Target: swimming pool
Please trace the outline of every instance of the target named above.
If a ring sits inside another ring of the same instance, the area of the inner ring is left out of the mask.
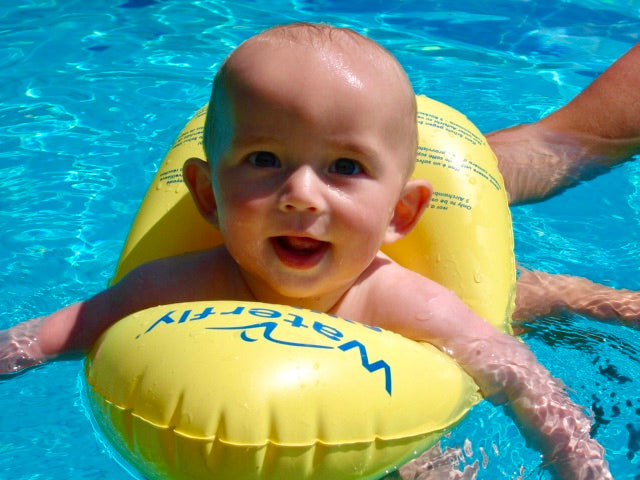
[[[0,329],[100,291],[110,278],[131,220],[157,165],[188,118],[207,100],[211,78],[220,61],[240,41],[270,25],[296,20],[324,21],[355,28],[387,46],[405,66],[417,90],[462,110],[484,131],[533,120],[566,102],[640,37],[640,7],[638,2],[572,1],[493,1],[489,4],[473,1],[336,1],[204,2],[132,0],[117,2],[33,0],[0,9],[1,39],[0,150],[0,260],[2,281]],[[629,163],[607,175],[542,204],[513,208],[517,256],[521,263],[550,271],[582,275],[611,286],[640,289],[640,167]],[[72,359],[26,373],[0,385],[0,479],[118,479],[128,477],[95,436],[83,409],[80,382],[82,362]],[[578,316],[539,321],[525,337],[543,363],[573,389],[576,401],[595,410],[597,438],[605,445],[614,475],[619,479],[640,478],[640,401],[638,397],[640,342],[637,331],[615,326],[597,325]],[[500,410],[481,403],[443,444],[464,447],[464,463],[480,462],[478,478],[545,478],[534,451],[528,450],[514,426]]]

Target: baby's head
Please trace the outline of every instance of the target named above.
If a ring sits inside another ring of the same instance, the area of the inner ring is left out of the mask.
[[[379,45],[352,31],[321,25],[296,24],[272,28],[244,42],[225,60],[215,79],[205,127],[205,150],[209,164],[198,158],[186,161],[183,176],[203,217],[219,229],[227,249],[253,292],[263,292],[262,301],[287,304],[293,297],[298,306],[332,305],[372,263],[382,245],[402,237],[413,227],[428,202],[431,190],[426,181],[408,180],[415,164],[417,143],[416,102],[408,77],[393,56]],[[321,303],[305,304],[302,297],[314,298]]]
[[[365,117],[372,125],[379,126],[382,137],[373,140],[387,142],[395,155],[386,161],[403,162],[406,174],[403,181],[409,177],[415,164],[417,140],[415,96],[407,75],[393,55],[377,43],[349,29],[338,28],[327,25],[299,23],[279,26],[267,30],[245,41],[225,60],[215,77],[206,121],[204,143],[208,161],[214,165],[226,146],[224,140],[231,137],[235,119],[242,114],[242,107],[251,108],[250,102],[237,102],[248,98],[256,90],[268,96],[285,109],[289,108],[330,121],[337,119],[336,108],[349,108]]]

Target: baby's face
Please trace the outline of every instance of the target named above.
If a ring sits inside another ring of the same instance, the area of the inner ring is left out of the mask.
[[[228,249],[240,266],[251,289],[271,292],[271,300],[336,294],[348,288],[373,259],[383,242],[415,153],[410,134],[404,126],[416,120],[405,109],[397,108],[399,93],[387,74],[381,75],[366,62],[328,52],[299,47],[271,47],[266,50],[262,47],[245,50],[229,70],[225,83],[226,95],[216,106],[222,128],[217,129],[216,144],[217,159],[213,159],[213,180],[220,227]]]

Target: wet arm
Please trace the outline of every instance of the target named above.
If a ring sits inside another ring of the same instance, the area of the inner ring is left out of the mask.
[[[446,348],[473,377],[485,395],[496,404],[506,400],[507,411],[511,413],[519,427],[529,442],[542,453],[544,461],[555,478],[583,480],[590,479],[612,479],[605,460],[603,447],[595,440],[590,437],[591,420],[584,410],[569,399],[562,384],[557,380],[538,362],[533,354],[525,345],[506,335],[498,335],[482,339],[458,338],[451,340]]]
[[[613,64],[568,104],[537,122],[494,132],[487,135],[489,143],[496,154],[511,204],[535,202],[555,195],[570,187],[607,171],[612,167],[629,159],[640,151],[640,44],[637,44]]]
[[[5,331],[0,331],[0,375],[16,373],[26,368],[32,367],[55,359],[81,356],[89,350],[100,334],[119,319],[145,305],[139,302],[149,297],[135,293],[140,291],[144,282],[142,276],[134,274],[128,277],[115,286],[86,301],[73,304],[46,316],[29,320],[18,324]]]
[[[0,331],[0,375],[16,373],[27,368],[60,358],[67,358],[79,356],[85,353],[97,338],[111,323],[115,322],[117,318],[102,311],[105,307],[101,304],[104,300],[104,293],[92,299],[70,305],[47,316],[32,319],[18,324],[5,331]]]
[[[543,454],[543,458],[557,478],[568,479],[611,478],[601,445],[590,437],[591,420],[581,407],[572,402],[561,383],[552,377],[549,371],[539,363],[528,347],[515,338],[500,332],[470,310],[451,292],[443,291],[424,300],[414,323],[415,331],[409,332],[413,337],[429,341],[454,357],[463,368],[473,377],[486,398],[495,403],[504,403],[528,441]]]
[[[514,321],[524,321],[551,314],[565,312],[574,312],[598,320],[621,323],[640,329],[640,292],[623,289],[616,289],[592,282],[586,278],[520,269],[520,273],[517,283],[516,306],[513,316]]]

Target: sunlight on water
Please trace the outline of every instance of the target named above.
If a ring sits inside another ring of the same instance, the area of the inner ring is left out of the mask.
[[[131,220],[156,168],[187,119],[208,99],[211,78],[224,57],[243,40],[267,26],[296,20],[329,22],[354,28],[387,46],[405,66],[416,89],[463,111],[483,132],[535,120],[564,104],[640,38],[639,3],[590,0],[461,2],[354,0],[304,0],[257,2],[122,0],[118,2],[65,2],[29,0],[0,10],[3,47],[0,51],[0,186],[0,257],[2,285],[0,329],[98,293],[110,279]],[[614,287],[640,289],[640,167],[632,162],[544,204],[513,208],[517,259],[526,265],[559,273],[580,274]],[[81,361],[69,360],[31,371],[0,384],[0,479],[123,479],[128,475],[94,434],[83,405]],[[593,412],[595,435],[605,446],[616,479],[635,479],[640,477],[640,403],[638,396],[640,341],[630,328],[595,324],[577,316],[543,319],[528,326],[524,338],[551,372],[565,381],[575,399]],[[484,402],[474,409],[439,447],[463,469],[477,470],[477,479],[518,478],[550,478],[505,413]]]

